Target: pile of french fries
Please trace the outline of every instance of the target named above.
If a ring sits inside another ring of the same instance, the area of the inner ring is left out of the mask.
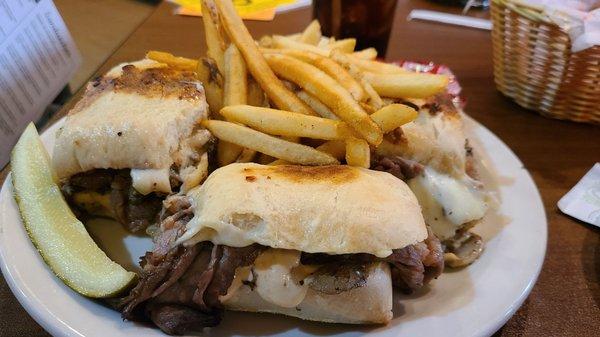
[[[369,168],[371,152],[379,147],[386,134],[415,119],[418,113],[410,106],[398,103],[415,99],[423,99],[444,91],[448,83],[447,76],[410,72],[396,65],[377,61],[377,51],[372,48],[355,51],[356,40],[351,38],[337,40],[323,36],[318,21],[311,22],[302,33],[285,36],[277,35],[263,37],[258,42],[253,39],[229,0],[202,0],[203,23],[207,46],[207,56],[196,60],[177,57],[165,52],[151,51],[146,57],[179,69],[194,71],[204,86],[207,100],[211,111],[211,118],[201,123],[218,139],[217,160],[220,167],[235,162],[255,161],[264,164],[332,165],[344,162],[349,165]]]

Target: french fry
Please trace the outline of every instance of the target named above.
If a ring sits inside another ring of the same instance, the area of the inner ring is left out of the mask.
[[[345,157],[346,149],[346,145],[344,141],[336,140],[330,140],[317,147],[316,149],[322,152],[329,154],[338,160],[342,161]]]
[[[227,141],[262,153],[294,163],[304,165],[332,165],[340,163],[336,159],[329,155],[308,146],[289,142],[276,137],[265,134],[240,125],[228,122],[215,120],[203,120],[201,124],[210,131],[215,136],[221,140]]]
[[[383,134],[377,125],[370,119],[368,115],[354,99],[351,94],[332,78],[322,71],[315,67],[289,56],[274,54],[266,54],[265,56],[269,65],[273,71],[283,78],[296,83],[309,93],[317,98],[331,109],[333,113],[343,120],[367,141],[371,144],[376,145],[381,142]]]
[[[301,140],[300,137],[294,136],[281,136],[280,138],[285,140],[289,142],[296,143],[300,143]]]
[[[304,137],[329,140],[334,139],[341,139],[345,137],[345,129],[340,128],[340,122],[328,119],[285,111],[246,105],[225,106],[220,112],[228,121],[240,123],[259,131],[274,135],[290,137]]]
[[[366,81],[364,77],[364,73],[360,70],[358,66],[353,63],[350,56],[344,53],[337,51],[332,51],[331,58],[333,59],[344,67],[355,80],[359,82],[367,96],[366,103],[371,106],[373,110],[377,110],[381,108],[383,104],[382,100],[378,93],[374,90],[370,83]]]
[[[375,110],[379,110],[383,105],[383,101],[381,97],[380,97],[378,93],[367,80],[363,77],[361,77],[360,82],[362,85],[369,98],[368,97],[367,104],[368,104]]]
[[[295,34],[290,34],[285,36],[287,37],[294,40],[299,41],[300,37],[301,37],[302,33],[293,33]]]
[[[223,78],[214,60],[207,58],[202,58],[197,63],[196,73],[197,77],[203,84],[205,91],[206,99],[209,105],[210,110],[212,114],[217,114],[223,105]]]
[[[363,101],[367,99],[367,94],[359,82],[343,67],[338,63],[327,57],[324,57],[318,54],[302,50],[286,49],[268,49],[262,51],[269,53],[269,52],[285,54],[296,58],[315,66],[339,82],[344,88],[348,90],[357,101]]]
[[[356,58],[364,59],[369,60],[374,60],[376,59],[378,54],[376,49],[371,47],[372,48],[368,48],[352,53],[352,55]]]
[[[224,58],[225,42],[220,30],[219,23],[219,19],[215,4],[213,0],[202,0],[201,4],[202,10],[202,17],[207,47],[207,56],[215,60],[219,70],[224,72]]]
[[[320,48],[311,44],[305,43],[298,41],[293,40],[287,37],[279,35],[274,35],[272,38],[272,47],[278,49],[287,49],[308,51],[319,55],[327,57],[330,53],[331,47],[328,46],[323,48]]]
[[[322,49],[326,49],[328,50],[330,49],[329,46],[333,43],[335,42],[335,38],[331,37],[323,37],[323,35],[317,44],[317,48],[318,47]]]
[[[230,45],[225,52],[224,59],[224,70],[225,74],[224,79],[223,101],[225,106],[242,104],[246,104],[248,96],[248,85],[247,81],[248,77],[246,66],[244,60],[234,43]],[[256,153],[254,150],[244,149],[232,143],[224,142],[224,145],[218,147],[216,151],[224,151],[228,157],[222,156],[218,163],[222,166],[227,165],[234,161],[241,162],[247,162],[252,160]],[[239,155],[234,158],[230,157],[237,153]]]
[[[371,115],[371,119],[375,121],[385,134],[403,125],[412,121],[416,118],[418,114],[416,110],[406,105],[402,104],[390,104],[377,111]]]
[[[289,165],[290,163],[286,161],[281,159],[277,159],[277,160],[270,162],[269,165],[274,165],[272,166],[279,165]]]
[[[234,162],[237,160],[243,150],[243,148],[233,143],[222,140],[219,140],[217,146],[217,162],[219,166],[225,166]]]
[[[448,86],[448,77],[444,75],[424,74],[419,73],[401,74],[388,75],[378,74],[366,73],[365,78],[381,96],[396,98],[426,98],[443,91]]]
[[[301,34],[297,41],[317,46],[320,40],[322,35],[321,31],[321,27],[318,20],[313,20],[305,29]]]
[[[248,81],[247,100],[247,104],[254,106],[268,106],[268,102],[263,91],[260,86],[253,78],[249,78]]]
[[[340,140],[330,140],[317,147],[316,149],[322,152],[329,154],[335,158],[340,161],[345,159],[346,147],[345,142]],[[270,165],[285,165],[290,163],[283,160],[279,159],[278,160],[271,162]]]
[[[331,57],[336,61],[342,63],[348,63],[352,64],[358,68],[363,72],[369,72],[377,74],[405,74],[410,72],[396,65],[382,62],[355,57],[351,54],[341,53],[340,52],[336,53],[332,52]]]
[[[339,120],[339,118],[325,105],[316,98],[310,94],[303,90],[301,90],[296,93],[298,97],[311,107],[319,115],[324,118],[335,120]]]
[[[243,149],[236,161],[236,162],[241,163],[251,162],[254,158],[255,157],[257,152],[256,151],[251,149],[246,148],[244,149]]]
[[[282,83],[272,71],[259,50],[255,42],[235,10],[233,3],[229,0],[217,0],[216,5],[219,12],[221,21],[225,30],[230,38],[235,44],[243,56],[248,69],[254,78],[260,85],[272,102],[279,108],[283,110],[301,113],[309,115],[317,115],[314,111],[297,97],[294,93],[284,87]]]
[[[224,81],[223,102],[224,106],[243,104],[246,104],[247,100],[248,85],[247,80],[247,71],[245,63],[239,51],[235,45],[231,44],[225,52],[224,59]]]
[[[263,48],[273,48],[273,41],[272,36],[265,35],[258,40],[258,45]]]
[[[351,137],[346,140],[346,156],[345,154],[347,164],[351,166],[356,166],[360,167],[369,168],[370,166],[370,150],[369,146],[366,141],[358,138]]]
[[[361,102],[360,103],[361,107],[370,115],[377,111],[373,106],[368,104],[369,103]]]
[[[182,57],[177,57],[170,53],[159,51],[150,51],[146,53],[146,58],[153,60],[158,62],[167,64],[169,67],[173,67],[182,70],[192,71],[196,71],[197,65],[197,61],[195,60]]]
[[[338,40],[331,44],[330,47],[333,50],[337,50],[346,53],[353,53],[356,45],[356,39],[354,38],[348,38],[344,39]]]

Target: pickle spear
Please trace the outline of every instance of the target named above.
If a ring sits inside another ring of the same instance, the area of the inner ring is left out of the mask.
[[[57,184],[50,163],[49,156],[42,143],[34,125],[30,124],[25,130],[12,151],[11,160],[14,195],[25,227],[31,240],[50,269],[67,285],[84,296],[95,298],[103,298],[115,296],[128,288],[136,279],[135,273],[129,272],[106,256],[89,235],[84,226],[74,215],[65,201]]]

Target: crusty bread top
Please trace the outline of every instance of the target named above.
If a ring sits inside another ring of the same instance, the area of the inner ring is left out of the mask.
[[[64,179],[78,173],[98,168],[120,168],[154,169],[169,168],[174,162],[173,156],[179,149],[181,141],[190,136],[200,120],[206,117],[207,107],[202,86],[197,82],[192,72],[178,71],[148,59],[137,62],[122,64],[114,68],[104,76],[90,82],[83,97],[69,113],[62,128],[57,134],[53,158],[53,165],[60,179]]]
[[[256,243],[275,248],[292,249],[305,252],[337,254],[368,253],[383,257],[388,256],[392,250],[422,241],[427,237],[427,232],[417,199],[404,182],[388,173],[341,165],[313,167],[285,165],[273,166],[246,163],[228,165],[213,172],[203,185],[189,192],[194,208],[195,216],[188,224],[185,232],[178,242],[188,244],[204,241],[238,247]]]

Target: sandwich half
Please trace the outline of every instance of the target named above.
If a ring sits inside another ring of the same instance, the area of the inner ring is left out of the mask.
[[[443,268],[443,255],[439,241],[426,227],[417,200],[406,184],[387,173],[347,166],[332,166],[310,167],[285,165],[273,166],[246,163],[228,165],[213,172],[203,184],[184,195],[172,196],[166,200],[159,231],[154,238],[155,246],[142,260],[143,271],[139,283],[121,302],[122,317],[132,320],[149,320],[168,334],[179,334],[219,324],[223,309],[281,314],[315,321],[356,324],[384,324],[391,321],[393,286],[409,292],[418,289],[440,274]]]
[[[464,266],[473,262],[483,251],[483,241],[478,235],[470,231],[484,216],[488,209],[489,196],[480,180],[477,170],[477,161],[464,131],[463,114],[448,93],[435,95],[427,100],[405,102],[419,111],[418,118],[388,135],[373,157],[372,169],[390,172],[406,182],[417,197],[422,208],[425,221],[444,245],[448,265],[454,267]]]
[[[193,72],[178,70],[148,59],[122,64],[89,83],[82,98],[67,115],[64,125],[57,134],[53,155],[53,166],[61,183],[66,198],[75,209],[90,214],[115,218],[133,232],[142,230],[155,221],[166,195],[198,185],[206,175],[208,160],[205,152],[211,133],[199,127],[199,121],[207,116],[207,107],[203,87],[197,80]]]

